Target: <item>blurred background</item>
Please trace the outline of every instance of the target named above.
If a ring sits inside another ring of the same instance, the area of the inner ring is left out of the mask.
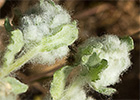
[[[131,57],[132,65],[127,72],[122,75],[121,78],[121,82],[117,84],[114,87],[119,91],[111,97],[103,96],[101,94],[95,93],[92,91],[90,92],[97,96],[95,96],[97,100],[138,100],[140,95],[139,91],[140,73],[139,74],[140,68],[140,34],[140,1],[138,0],[54,0],[55,3],[62,5],[63,8],[67,9],[71,16],[72,16],[73,20],[77,20],[79,29],[79,38],[75,43],[75,45],[79,44],[83,41],[92,36],[101,36],[105,34],[114,34],[120,36],[131,36],[134,40],[135,45],[135,49],[131,52]],[[21,94],[21,96],[20,96],[22,100],[41,100],[41,98],[49,92],[50,81],[52,78],[53,72],[67,62],[65,58],[50,67],[43,66],[41,70],[39,72],[38,66],[42,66],[40,65],[33,65],[27,64],[19,71],[17,71],[16,76],[21,81],[30,85],[30,89],[25,94]],[[5,31],[3,27],[5,17],[7,17],[7,16],[12,20],[14,16],[14,10],[12,9],[16,8],[20,9],[21,13],[23,13],[27,10],[39,0],[0,0],[0,50],[4,52],[5,45],[6,43],[2,41],[6,41],[8,37],[6,36]],[[70,56],[69,59],[71,59]]]

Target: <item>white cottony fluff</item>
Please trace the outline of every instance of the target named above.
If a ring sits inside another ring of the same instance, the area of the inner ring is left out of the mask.
[[[38,4],[29,10],[21,20],[22,26],[21,24],[21,29],[22,29],[24,34],[24,38],[26,41],[27,42],[33,41],[35,42],[39,42],[45,34],[46,35],[51,35],[53,32],[54,28],[64,24],[70,23],[71,19],[69,14],[58,5],[55,5],[55,6],[47,2],[42,2],[44,3]]]
[[[54,5],[50,3],[43,1],[39,4],[36,4],[35,6],[28,10],[29,11],[25,13],[21,20],[21,24],[20,29],[22,30],[24,37],[25,44],[24,48],[24,52],[26,52],[32,48],[34,47],[41,42],[42,38],[46,37],[47,36],[51,35],[54,33],[59,31],[59,28],[61,28],[61,25],[67,24],[71,23],[71,18],[69,14],[60,6],[58,5]],[[55,50],[48,52],[41,52],[39,53],[30,60],[30,62],[35,63],[46,64],[51,65],[49,64],[54,64],[56,60],[60,59],[68,54],[68,47],[62,47]]]
[[[62,15],[62,13],[55,16],[53,20],[53,23],[51,24],[51,28],[54,28],[58,26],[59,25],[64,24],[70,21],[70,17],[65,11]],[[63,18],[65,19],[62,19]]]
[[[69,51],[69,48],[66,46],[62,47],[61,47],[55,50],[53,50],[49,52],[41,52],[32,58],[30,62],[35,63],[44,64],[48,64],[49,65],[54,64],[56,60],[60,60],[61,59],[67,55]]]
[[[71,89],[71,87],[68,93],[67,91],[66,94],[67,95],[65,95],[59,100],[86,100],[86,93],[85,92],[80,86],[76,86],[76,87]],[[70,90],[71,90],[72,91],[70,91]]]
[[[83,77],[79,77],[75,80],[73,80],[73,81],[65,90],[63,95],[61,99],[58,100],[94,100],[92,98],[87,96],[86,91],[84,89],[84,85],[86,84],[86,80],[88,80]]]
[[[108,67],[100,73],[100,79],[98,80],[94,83],[93,83],[96,87],[105,86],[105,87],[111,85],[116,84],[114,83],[119,82],[119,77],[122,73],[124,71],[128,68],[131,64],[129,56],[128,44],[124,42],[121,42],[119,38],[116,36],[110,35],[108,35],[104,37],[103,36],[102,41],[101,39],[103,46],[101,50],[100,48],[100,52],[97,52],[97,53],[101,59],[106,59],[108,62]],[[93,50],[94,52],[94,49]]]

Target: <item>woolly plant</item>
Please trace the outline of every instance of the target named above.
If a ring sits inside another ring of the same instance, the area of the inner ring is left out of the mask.
[[[2,65],[0,65],[0,100],[15,100],[18,94],[26,92],[28,86],[22,83],[13,77],[12,78],[9,74],[16,71],[22,67],[25,63],[44,64],[49,64],[47,65],[55,64],[56,60],[61,59],[67,55],[69,51],[68,46],[72,44],[78,37],[78,30],[76,25],[76,21],[71,21],[70,15],[63,8],[51,1],[47,1],[41,0],[40,2],[31,8],[21,16],[18,26],[11,26],[7,18],[5,24],[5,28],[10,38],[9,43],[2,59]],[[51,96],[47,97],[46,100],[50,99],[57,100],[93,100],[94,98],[87,96],[85,87],[88,86],[94,90],[102,94],[107,95],[111,95],[115,93],[117,89],[107,87],[114,84],[120,81],[119,76],[128,69],[131,64],[129,56],[129,52],[134,48],[132,37],[127,37],[119,38],[116,36],[111,35],[107,35],[102,37],[93,37],[85,41],[82,45],[78,47],[77,53],[75,55],[75,61],[71,65],[67,65],[56,71],[53,76],[53,80],[51,84],[50,92]]]
[[[0,99],[3,100],[8,100],[8,97],[6,96],[7,92],[7,87],[2,87],[2,84],[9,84],[8,86],[12,88],[9,88],[10,93],[14,94],[15,95],[25,92],[27,90],[28,86],[20,82],[13,77],[8,76],[11,72],[15,72],[17,70],[26,63],[30,62],[32,63],[49,64],[47,65],[54,64],[57,59],[61,59],[68,54],[69,51],[68,46],[72,44],[78,37],[78,30],[75,21],[71,21],[70,15],[61,7],[59,5],[55,5],[54,2],[50,1],[44,1],[42,0],[42,1],[31,8],[26,12],[24,13],[20,19],[19,24],[18,26],[14,26],[12,27],[9,22],[8,17],[5,21],[5,28],[10,38],[9,43],[2,59],[3,64],[0,67],[0,82],[1,80],[0,86],[1,84],[0,91]],[[15,100],[14,97],[13,100]]]
[[[119,38],[117,36],[111,35],[105,35],[107,36],[99,37],[93,37],[87,40],[80,46],[78,48],[77,54],[75,54],[75,60],[74,64],[65,66],[59,70],[55,72],[52,83],[51,84],[51,88],[50,92],[53,99],[54,100],[94,100],[92,98],[87,96],[86,93],[87,91],[83,88],[87,86],[87,85],[94,90],[104,95],[108,95],[109,96],[115,93],[116,89],[107,86],[113,85],[118,82],[120,81],[120,80],[119,76],[123,74],[122,73],[126,71],[131,64],[129,56],[130,54],[129,52],[134,48],[133,43],[133,41],[131,37],[127,37]]]

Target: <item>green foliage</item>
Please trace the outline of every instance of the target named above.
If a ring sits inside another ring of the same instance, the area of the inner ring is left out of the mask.
[[[95,82],[96,80],[100,79],[99,74],[106,68],[107,68],[108,65],[106,60],[102,59],[104,60],[100,60],[102,61],[96,65],[91,67],[89,65],[89,75],[91,79],[91,81]]]
[[[8,18],[6,18],[5,21],[4,25],[7,32],[9,32],[13,31],[13,29],[10,23]]]
[[[27,16],[26,15],[27,18],[25,22],[24,21],[20,23],[22,27],[18,26],[20,29],[13,30],[12,26],[10,25],[9,20],[7,17],[5,20],[5,25],[4,23],[5,28],[9,34],[10,39],[7,48],[3,57],[3,64],[0,70],[0,81],[4,81],[6,83],[10,84],[11,88],[11,91],[16,95],[24,92],[28,89],[28,85],[23,84],[15,78],[9,77],[9,74],[17,70],[26,63],[33,59],[37,54],[45,52],[50,52],[62,47],[66,47],[65,48],[64,50],[75,41],[78,37],[78,29],[76,25],[76,22],[71,22],[69,14],[59,6],[54,4],[54,2],[50,0],[47,3],[43,0],[41,0],[38,8],[34,8],[29,11],[30,12],[34,12],[35,18],[33,19],[31,18],[31,24],[29,21]],[[53,91],[55,89],[59,91],[59,92],[55,98],[59,98],[61,94],[61,91],[64,90],[65,83],[66,79],[66,73],[68,73],[68,72],[69,66],[68,69],[67,70],[67,67],[65,72],[65,68],[58,71],[56,73],[53,78],[56,80],[59,78],[59,82],[53,80],[51,92],[53,96],[57,92]],[[34,30],[33,28],[37,29],[36,33],[32,32]],[[59,21],[60,17],[62,19],[62,20],[63,21]],[[45,30],[45,34],[43,29],[47,29],[48,31]],[[19,17],[17,13],[18,18],[22,16],[20,15]],[[63,52],[62,50],[62,55],[64,55]],[[38,10],[40,11],[38,15]],[[33,25],[32,22],[33,20],[34,20]],[[38,39],[40,41],[35,41]],[[34,34],[30,34],[30,33],[34,33]],[[51,17],[48,19],[46,18]],[[36,36],[34,39],[35,34]],[[59,88],[56,87],[59,86]],[[52,10],[51,12],[49,11]],[[27,13],[30,14],[32,13]],[[63,18],[62,18],[61,17],[65,17]],[[37,26],[40,25],[39,27]],[[27,30],[29,31],[24,31]]]
[[[100,62],[101,60],[98,55],[94,52],[94,53],[89,56],[91,57],[89,57],[87,62],[86,65],[90,67],[91,67],[95,68],[92,66],[94,66]],[[83,57],[82,56],[82,58],[83,58]]]
[[[7,77],[3,79],[4,81],[9,83],[11,86],[11,90],[14,94],[18,94],[26,92],[28,88],[28,86],[22,83],[16,79],[12,77]]]
[[[75,24],[66,24],[68,25],[63,25],[61,29],[56,33],[53,34],[53,35],[46,37],[45,36],[39,45],[41,49],[40,51],[44,52],[42,51],[48,51],[59,48],[60,47],[70,45],[78,38],[78,29],[77,29]]]
[[[66,80],[69,74],[72,69],[70,66],[66,66],[64,67],[60,68],[62,69],[57,70],[53,76],[53,80],[51,84],[51,89],[50,90],[51,96],[52,96],[54,100],[58,100],[64,95],[62,95],[64,91],[66,83]]]
[[[62,69],[55,73],[53,78],[52,87],[55,86],[55,88],[51,88],[51,91],[53,91],[53,93],[51,92],[53,99],[54,100],[61,100],[55,97],[56,95],[54,94],[59,94],[59,98],[62,98],[62,100],[66,100],[64,99],[71,100],[75,100],[75,98],[79,98],[82,97],[82,99],[80,100],[85,100],[89,99],[85,97],[86,94],[78,92],[78,91],[83,91],[83,87],[88,84],[89,84],[90,87],[96,91],[104,95],[111,95],[115,93],[116,91],[116,89],[110,88],[108,84],[112,84],[112,85],[117,82],[118,82],[118,77],[124,70],[124,69],[128,68],[130,62],[129,57],[129,51],[133,49],[134,47],[132,38],[130,37],[119,38],[111,35],[112,36],[106,36],[99,38],[93,38],[89,39],[78,48],[78,52],[75,54],[75,58],[76,60],[71,68],[72,68],[71,72],[67,73],[63,73]],[[66,79],[69,73],[73,73],[72,77],[71,82],[70,84],[66,85],[67,82]],[[69,66],[67,66],[65,67],[62,68],[67,70]],[[116,66],[118,67],[118,70],[113,70],[117,68],[113,67]],[[110,73],[111,73],[117,76],[112,76]],[[125,50],[123,54],[121,50]],[[121,60],[120,62],[120,58],[122,60],[123,58],[123,63]],[[119,64],[115,64],[118,63],[115,61],[118,61]],[[108,76],[110,80],[106,80],[108,79]],[[74,73],[73,70],[76,70]],[[54,81],[56,81],[57,80],[56,84]],[[63,80],[65,77],[65,81]],[[99,85],[97,84],[99,81]],[[73,93],[77,92],[76,94]],[[115,71],[113,72],[110,71]],[[59,75],[58,73],[59,71]]]
[[[7,49],[4,56],[4,62],[3,67],[9,67],[11,63],[12,64],[13,63],[15,59],[15,55],[21,50],[24,44],[23,37],[23,36],[22,32],[18,29],[17,30],[11,31],[11,36],[9,46],[8,44]]]
[[[76,60],[72,66],[67,65],[55,72],[51,86],[50,92],[53,100],[76,100],[80,98],[80,100],[89,100],[85,93],[84,86],[89,85],[93,89],[98,92],[105,95],[111,95],[116,92],[116,90],[107,86],[113,85],[118,82],[120,74],[125,71],[129,67],[131,63],[129,57],[129,51],[134,50],[134,45],[133,40],[130,36],[119,38],[116,36],[111,35],[107,35],[103,37],[97,37],[88,39],[86,42],[79,47],[77,52],[75,55]],[[22,83],[14,78],[7,76],[12,72],[17,70],[26,63],[30,61],[40,53],[47,53],[53,51],[62,47],[67,47],[72,44],[78,37],[78,29],[75,21],[71,22],[71,19],[68,13],[59,6],[55,4],[52,0],[48,0],[48,2],[43,1],[45,0],[40,0],[40,6],[36,10],[36,6],[26,13],[27,14],[22,20],[20,24],[24,24],[18,29],[14,30],[10,24],[8,18],[5,19],[5,25],[4,23],[5,28],[9,34],[10,38],[9,44],[3,57],[3,63],[2,67],[0,71],[0,82],[3,81],[11,85],[11,91],[16,95],[25,92],[28,88],[28,86]],[[23,51],[20,56],[18,54]],[[47,56],[43,57],[46,58]],[[31,18],[34,17],[34,19]],[[68,78],[71,77],[71,79]]]
[[[111,95],[115,93],[116,91],[117,90],[112,88],[106,87],[108,88],[104,87],[101,87],[97,89],[95,88],[96,91],[104,95]]]
[[[127,43],[129,49],[128,50],[130,51],[134,49],[134,44],[133,40],[130,36],[126,36],[119,39],[122,40],[120,41]]]

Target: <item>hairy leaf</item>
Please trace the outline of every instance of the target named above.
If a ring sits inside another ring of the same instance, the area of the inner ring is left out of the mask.
[[[9,83],[11,85],[11,89],[14,94],[18,94],[26,92],[28,88],[28,86],[22,83],[16,79],[12,77],[7,77],[3,79],[4,81]]]
[[[110,96],[111,95],[115,93],[116,91],[116,89],[107,87],[101,87],[97,89],[96,90],[96,91],[102,94]]]
[[[69,74],[72,69],[72,67],[68,66],[64,66],[64,67],[56,71],[54,75],[53,76],[53,80],[51,84],[51,88],[50,92],[52,97],[53,97],[53,100],[59,100],[59,99],[62,95],[64,91],[66,83],[66,80]]]
[[[5,52],[4,59],[4,65],[2,66],[6,67],[10,67],[8,66],[13,63],[15,58],[15,56],[22,48],[24,44],[23,37],[23,36],[22,32],[18,29],[17,30],[11,31],[11,37],[9,45],[7,47],[6,54]]]
[[[128,50],[130,51],[134,49],[134,44],[133,40],[130,36],[126,36],[119,39],[123,42],[126,42],[128,46]]]
[[[103,59],[101,62],[96,65],[89,68],[89,75],[92,81],[94,82],[99,79],[100,79],[99,76],[99,75],[104,69],[108,67],[107,62],[107,61]]]

